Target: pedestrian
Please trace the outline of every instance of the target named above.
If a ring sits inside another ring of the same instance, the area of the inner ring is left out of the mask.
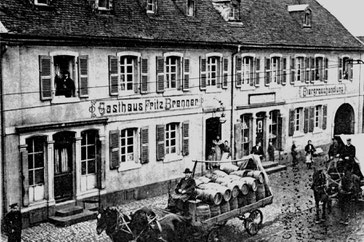
[[[213,160],[218,161],[222,160],[221,159],[222,153],[221,147],[223,143],[222,142],[220,138],[220,136],[216,136],[216,137],[217,138],[212,141],[215,152],[213,158]]]
[[[264,152],[260,142],[259,140],[253,148],[252,147],[251,154],[253,154],[258,155],[260,158],[262,160],[264,156]]]
[[[333,158],[339,157],[339,146],[338,141],[334,138],[332,138],[332,142],[329,148],[328,155],[330,160],[335,159]]]
[[[291,151],[292,161],[292,165],[295,166],[298,164],[298,154],[296,144],[295,146],[295,141],[292,141]]]
[[[228,140],[225,140],[223,145],[222,148],[223,156],[222,154],[222,159],[224,159],[225,160],[230,158],[231,156],[231,148],[229,144]]]
[[[272,143],[272,141],[269,141],[269,143],[267,151],[269,159],[269,161],[272,161],[273,163],[275,156],[274,158],[275,149]]]
[[[314,146],[312,145],[312,141],[310,140],[308,140],[308,144],[305,147],[306,156],[306,160],[307,168],[310,169],[312,168],[313,157],[316,150]]]
[[[3,229],[4,233],[8,236],[8,241],[11,242],[19,242],[21,241],[22,221],[22,215],[18,207],[18,203],[14,203],[9,206],[10,207],[10,211],[5,215],[3,222]]]

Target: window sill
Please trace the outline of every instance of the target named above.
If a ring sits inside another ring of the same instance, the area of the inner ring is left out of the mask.
[[[163,161],[165,163],[180,161],[182,160],[182,155],[173,154],[170,154],[166,155]]]
[[[242,91],[249,91],[257,89],[256,88],[256,86],[245,85],[247,86],[242,85],[240,89]]]
[[[140,163],[130,162],[128,163],[121,163],[118,169],[118,172],[126,171],[130,170],[139,169],[142,165]]]
[[[223,90],[221,88],[213,87],[207,87],[206,89],[206,93],[219,93]]]
[[[179,95],[183,93],[182,88],[181,90],[173,89],[165,89],[165,93],[164,91],[163,95],[169,95],[167,96],[172,95]]]
[[[44,199],[42,200],[30,203],[27,207],[23,207],[21,208],[21,212],[27,212],[34,209],[41,208],[46,206],[50,206],[55,204],[55,201],[53,200],[48,201]]]
[[[311,133],[316,134],[318,134],[323,132],[324,131],[320,128],[314,128],[313,132]]]
[[[56,96],[52,99],[51,103],[54,104],[68,103],[72,103],[79,102],[79,98],[77,97],[71,97],[67,98],[63,96]]]
[[[300,131],[295,131],[293,137],[293,138],[297,138],[305,136],[305,133]]]

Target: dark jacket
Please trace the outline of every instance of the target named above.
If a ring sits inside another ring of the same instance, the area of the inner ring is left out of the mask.
[[[273,145],[269,145],[267,150],[269,157],[269,158],[274,160],[274,153],[275,149]]]
[[[16,237],[21,235],[22,225],[22,215],[20,211],[11,211],[7,213],[4,218],[2,227],[5,234],[10,237]]]
[[[251,154],[259,155],[264,156],[264,152],[262,146],[254,146],[251,151]]]
[[[65,83],[65,87],[64,94],[66,97],[73,97],[75,93],[75,86],[74,82],[71,78],[67,78],[64,82]]]
[[[334,143],[330,145],[328,154],[330,158],[331,157],[336,157],[339,152],[339,145],[338,143]]]
[[[186,178],[182,178],[177,185],[175,189],[176,194],[180,194],[183,195],[179,198],[184,201],[185,201],[192,197],[194,195],[196,186],[195,180],[192,177],[187,179]],[[178,191],[180,189],[186,192],[183,193],[183,194]]]
[[[351,145],[345,145],[342,150],[342,155],[341,153],[342,158],[349,157],[350,160],[354,160],[354,159],[356,155],[356,150],[355,146]]]
[[[313,155],[316,150],[314,146],[312,144],[308,144],[305,146],[305,150],[306,154],[310,154]]]

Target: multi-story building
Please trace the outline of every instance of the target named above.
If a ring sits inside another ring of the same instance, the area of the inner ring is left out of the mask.
[[[333,134],[361,132],[362,112],[362,87],[360,81],[361,66],[350,60],[360,59],[364,47],[334,17],[314,0],[307,0],[305,4],[295,4],[292,0],[256,1],[204,0],[128,0],[124,1],[80,0],[4,0],[0,3],[1,69],[1,112],[3,188],[4,209],[13,202],[20,203],[26,224],[46,220],[60,205],[77,203],[86,198],[100,196],[106,204],[115,204],[130,199],[138,199],[167,191],[166,181],[178,178],[185,167],[192,167],[192,159],[206,159],[216,135],[229,141],[236,159],[248,154],[254,143],[261,140],[265,150],[269,139],[279,149],[288,150],[293,139],[301,146],[311,138],[316,145],[328,144]],[[62,82],[66,72],[73,81]]]

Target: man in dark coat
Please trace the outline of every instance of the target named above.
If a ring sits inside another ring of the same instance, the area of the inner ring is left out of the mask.
[[[351,144],[351,140],[349,137],[347,140],[347,143],[343,148],[341,156],[343,160],[350,161],[350,162],[354,161],[356,154],[356,147]]]
[[[65,97],[74,97],[75,93],[75,86],[74,82],[69,76],[69,72],[67,71],[65,72],[64,73],[64,87],[65,85],[64,93]]]
[[[4,232],[8,237],[8,241],[11,242],[20,242],[21,240],[22,220],[22,215],[20,211],[19,210],[18,205],[19,204],[15,203],[10,205],[10,210],[5,216],[3,222],[3,228]]]
[[[257,142],[256,146],[253,147],[251,151],[251,155],[252,154],[258,155],[261,159],[264,157],[264,153],[263,149],[261,145],[261,144],[260,140],[259,142]]]
[[[297,158],[298,154],[297,147],[295,144],[295,140],[294,142],[293,140],[291,148],[292,164],[294,166],[298,164],[298,156]]]
[[[275,159],[274,155],[275,149],[272,143],[272,141],[269,141],[268,149],[267,150],[269,158],[269,161],[274,161],[274,157]]]
[[[329,153],[328,151],[329,158],[330,160],[339,156],[339,146],[338,141],[334,138],[332,138],[332,143],[329,148]]]

